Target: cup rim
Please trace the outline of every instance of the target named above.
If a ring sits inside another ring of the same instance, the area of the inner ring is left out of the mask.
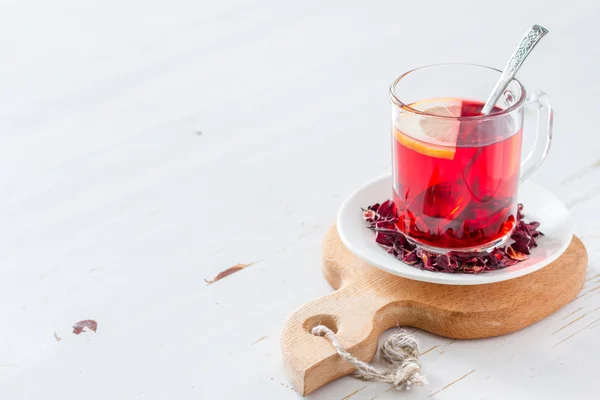
[[[514,78],[510,81],[515,81],[521,90],[521,96],[513,105],[499,112],[487,115],[457,117],[432,114],[414,109],[397,97],[394,91],[395,88],[401,80],[410,74],[420,70],[434,67],[453,66],[467,66],[484,68],[486,69],[495,71],[501,74],[501,70],[483,65],[468,63],[439,63],[421,66],[410,70],[404,73],[395,79],[391,85],[389,90],[391,101],[398,107],[412,113],[429,117],[453,120],[470,121],[484,121],[508,114],[517,109],[523,104],[526,98],[526,90],[523,84],[518,79]]]

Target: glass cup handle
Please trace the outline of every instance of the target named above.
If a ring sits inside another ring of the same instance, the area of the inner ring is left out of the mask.
[[[552,142],[553,120],[553,111],[548,96],[540,90],[536,90],[531,95],[527,97],[525,107],[527,108],[535,106],[538,110],[537,117],[537,130],[535,140],[532,148],[526,157],[521,161],[521,168],[520,181],[522,182],[528,178],[543,162],[547,156]]]

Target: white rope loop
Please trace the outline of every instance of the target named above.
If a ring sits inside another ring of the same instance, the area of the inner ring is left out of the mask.
[[[339,355],[356,368],[355,377],[367,381],[372,380],[390,383],[398,390],[404,389],[410,390],[413,385],[422,386],[428,383],[421,371],[421,365],[419,359],[419,351],[418,344],[415,337],[403,330],[393,335],[385,342],[380,350],[380,356],[381,360],[393,366],[389,370],[381,371],[367,363],[364,362],[353,356],[344,349],[335,334],[330,329],[323,325],[319,325],[312,328],[311,334],[318,336],[323,336],[331,342]]]

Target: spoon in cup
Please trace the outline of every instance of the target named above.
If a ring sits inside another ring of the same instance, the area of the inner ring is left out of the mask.
[[[497,101],[504,92],[507,86],[513,78],[529,54],[535,46],[548,31],[548,30],[539,25],[534,25],[527,31],[512,54],[503,71],[492,92],[488,98],[481,112],[482,115],[488,115],[493,109]]]

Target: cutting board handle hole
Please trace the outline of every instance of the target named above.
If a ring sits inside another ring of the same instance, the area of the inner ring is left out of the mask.
[[[323,325],[325,326],[335,333],[337,333],[338,329],[337,324],[338,318],[332,315],[322,314],[318,315],[312,316],[305,320],[303,325],[304,329],[311,333],[313,328],[319,325]]]

